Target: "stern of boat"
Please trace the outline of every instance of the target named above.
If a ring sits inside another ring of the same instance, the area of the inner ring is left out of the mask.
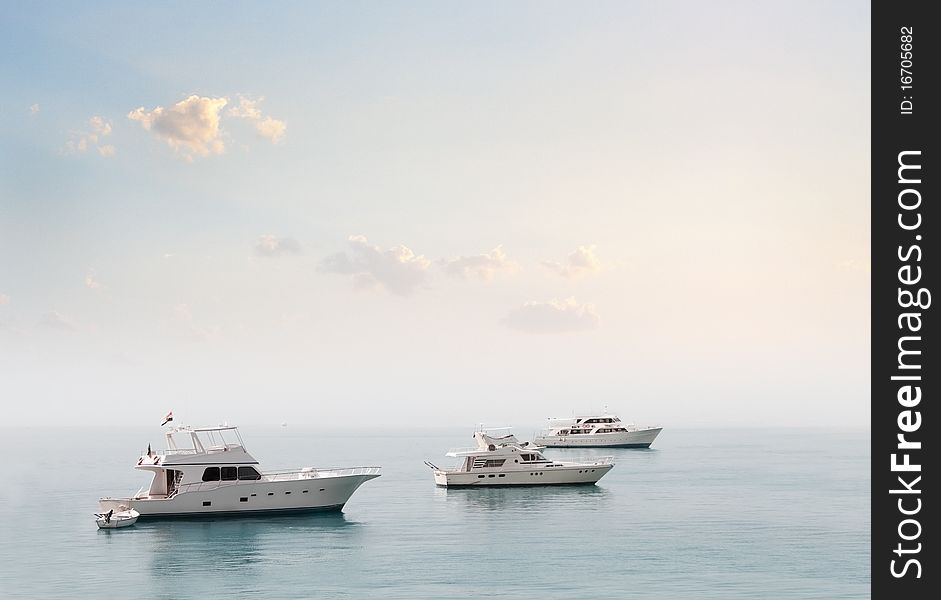
[[[112,509],[116,512],[120,512],[128,510],[131,508],[131,498],[116,498],[107,497],[99,499],[99,512],[105,513]]]
[[[433,471],[435,484],[438,486],[447,487],[448,483],[448,477],[446,472],[439,470]]]

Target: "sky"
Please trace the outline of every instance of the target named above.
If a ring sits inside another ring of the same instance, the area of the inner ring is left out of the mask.
[[[543,2],[7,3],[0,19],[0,394],[5,426],[157,425],[168,409],[182,422],[354,427],[531,426],[551,417],[609,409],[629,421],[675,427],[870,426],[870,25],[868,5],[857,2],[652,2]]]

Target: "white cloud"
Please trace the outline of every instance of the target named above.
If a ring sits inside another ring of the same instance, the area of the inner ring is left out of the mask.
[[[37,115],[40,111],[40,105],[37,103],[35,103],[30,106],[28,110],[30,115],[33,116]]]
[[[238,118],[245,118],[255,120],[262,118],[261,110],[257,107],[264,98],[260,98],[256,101],[239,95],[239,104],[229,109],[226,113],[230,116]]]
[[[257,256],[264,257],[276,257],[286,255],[297,255],[302,253],[302,246],[298,241],[292,238],[280,238],[273,235],[267,234],[259,237],[254,247],[254,251]]]
[[[565,300],[552,300],[548,302],[528,302],[516,309],[511,310],[501,322],[506,326],[526,333],[543,334],[590,330],[598,327],[600,320],[593,304],[579,304],[573,297]]]
[[[256,132],[262,137],[274,144],[279,142],[283,136],[286,130],[286,122],[269,117],[265,118],[255,123]]]
[[[486,281],[491,280],[497,272],[513,272],[518,266],[508,259],[501,245],[484,254],[468,256],[463,256],[453,259],[442,261],[443,267],[448,274],[465,278],[473,276]]]
[[[93,116],[89,121],[93,134],[92,140],[97,142],[98,136],[104,137],[110,135],[112,131],[112,126],[110,122],[99,116]]]
[[[0,293],[0,306],[6,305],[10,303],[10,298],[7,294]]]
[[[67,142],[65,148],[66,152],[70,154],[83,153],[93,148],[102,156],[107,158],[115,155],[115,149],[113,145],[103,143],[103,139],[111,135],[112,131],[112,126],[111,122],[99,116],[93,116],[88,120],[88,131],[76,131],[72,133],[72,139]]]
[[[127,118],[139,122],[146,130],[151,131],[186,159],[191,160],[196,156],[204,157],[213,154],[221,154],[225,148],[220,127],[220,113],[229,101],[225,97],[214,98],[192,95],[169,108],[159,106],[148,112],[142,106],[130,112]]]
[[[63,331],[75,331],[79,328],[77,324],[57,311],[53,310],[46,313],[41,317],[40,324],[46,327]]]
[[[589,246],[579,246],[575,251],[568,255],[567,260],[564,264],[551,261],[543,261],[541,264],[561,276],[569,279],[573,279],[585,275],[595,273],[601,270],[601,263],[594,251],[596,247],[594,244]]]
[[[97,278],[96,273],[94,269],[89,269],[84,281],[87,288],[94,290],[100,289],[101,285]]]
[[[351,275],[359,286],[379,286],[394,294],[407,296],[425,281],[430,261],[421,255],[417,255],[406,246],[400,244],[384,251],[378,246],[370,245],[364,236],[355,235],[349,237],[350,252],[342,252],[327,257],[321,263],[320,270],[331,273]]]
[[[257,134],[272,143],[278,143],[282,138],[286,130],[287,125],[284,121],[273,118],[269,116],[264,116],[259,106],[264,99],[264,97],[254,100],[239,95],[239,104],[231,108],[226,112],[229,116],[246,119],[252,121]]]

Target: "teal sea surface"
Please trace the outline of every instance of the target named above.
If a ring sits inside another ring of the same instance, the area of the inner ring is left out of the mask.
[[[601,449],[546,450],[547,455],[561,460],[613,455],[617,466],[595,486],[464,489],[436,489],[425,460],[448,466],[447,448],[472,445],[471,430],[366,431],[263,429],[242,425],[241,432],[248,449],[267,470],[306,466],[383,466],[383,477],[363,484],[342,512],[284,516],[138,522],[133,528],[97,531],[93,517],[99,496],[131,494],[150,479],[132,468],[147,443],[163,448],[160,430],[7,429],[0,432],[5,478],[0,490],[0,594],[4,598],[327,598],[362,599],[511,598],[515,600],[558,598],[728,599],[733,598],[868,598],[870,594],[870,432],[814,429],[665,429],[651,450]]]

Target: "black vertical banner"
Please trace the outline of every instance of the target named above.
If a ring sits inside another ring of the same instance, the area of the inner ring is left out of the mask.
[[[872,7],[872,149],[871,157],[872,203],[872,583],[873,598],[927,598],[929,586],[941,580],[940,567],[932,562],[931,515],[936,509],[926,488],[939,483],[927,457],[933,443],[937,443],[937,430],[929,408],[941,392],[941,371],[933,367],[941,333],[935,323],[937,310],[932,296],[941,268],[936,237],[941,234],[940,213],[932,207],[941,200],[935,196],[941,164],[935,114],[939,109],[936,80],[941,70],[936,54],[939,32],[928,14],[929,3],[877,2]]]

